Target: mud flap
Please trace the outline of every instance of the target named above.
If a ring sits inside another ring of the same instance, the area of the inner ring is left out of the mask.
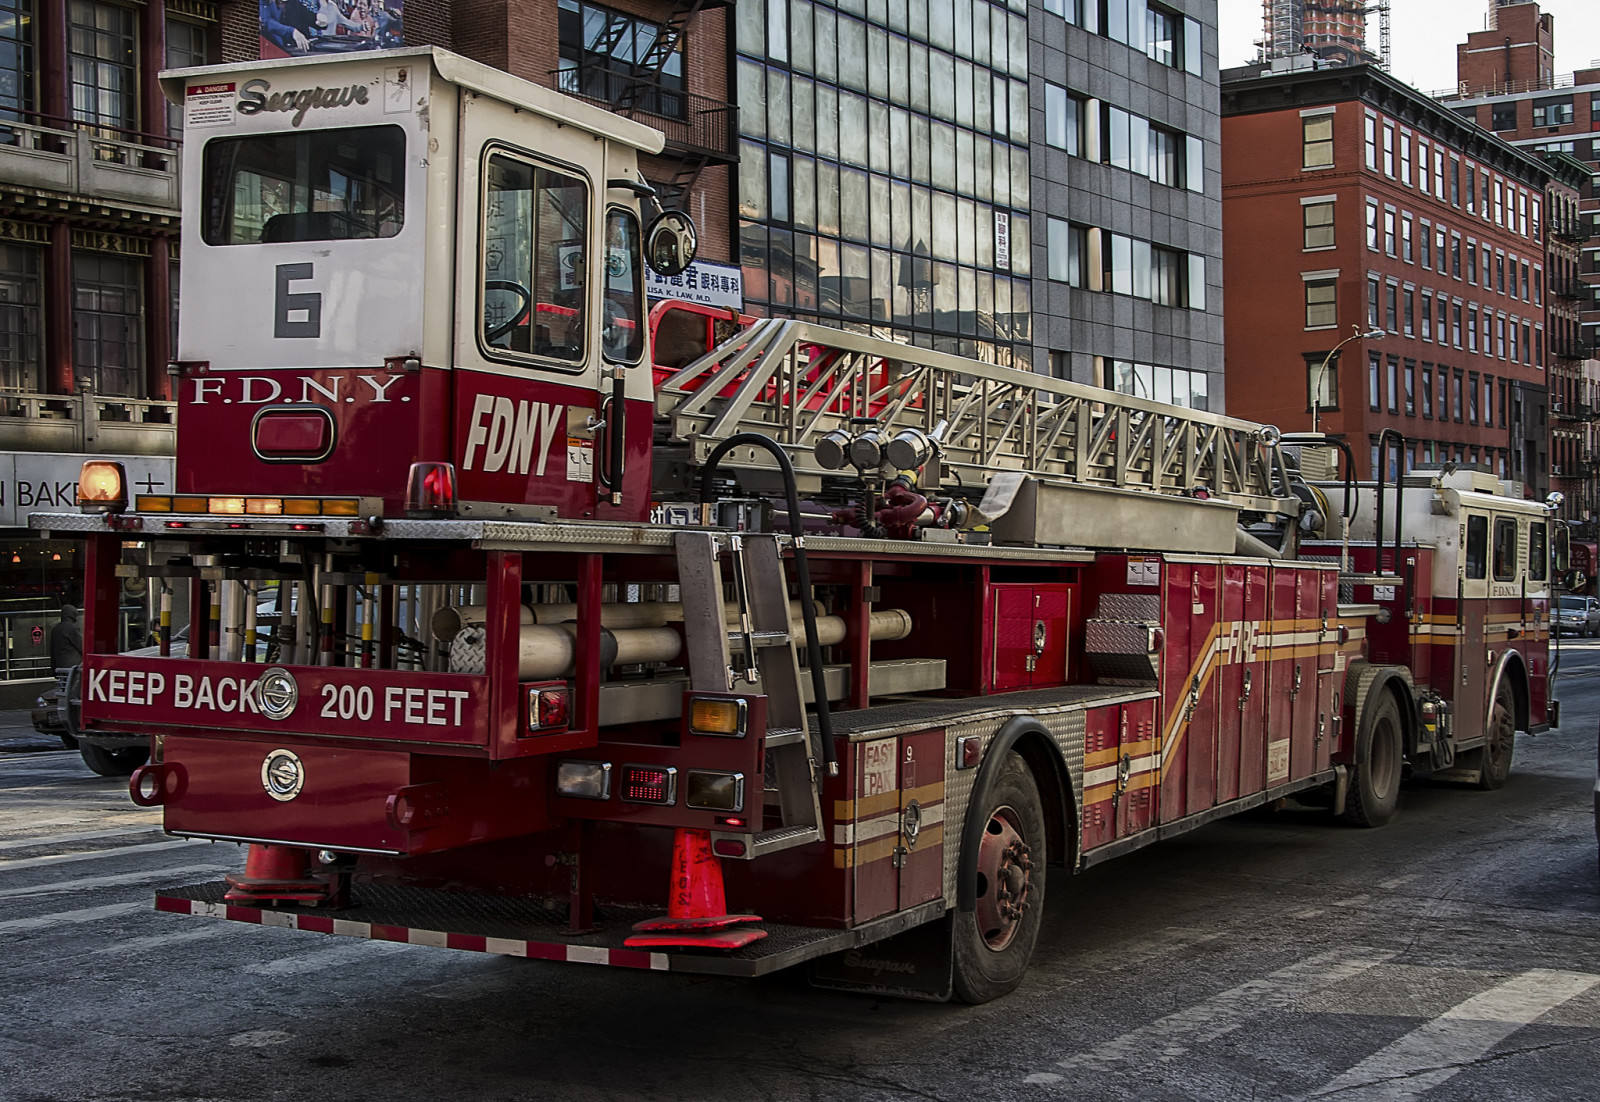
[[[953,994],[953,932],[954,912],[947,912],[942,918],[887,939],[827,956],[812,962],[809,973],[810,982],[817,987],[925,1001],[947,1002]]]

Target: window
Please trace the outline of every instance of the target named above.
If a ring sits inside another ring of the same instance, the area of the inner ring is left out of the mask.
[[[1460,235],[1456,233],[1451,233],[1451,275],[1458,280],[1462,278],[1462,243]]]
[[[1208,376],[1204,371],[1173,368],[1118,360],[1109,362],[1107,369],[1111,375],[1107,385],[1115,391],[1164,403],[1203,411],[1208,409]]]
[[[1391,333],[1399,332],[1398,311],[1398,297],[1399,289],[1397,284],[1391,282],[1386,284],[1385,295],[1384,329]]]
[[[1430,290],[1424,289],[1421,293],[1421,334],[1423,341],[1432,341],[1432,323],[1433,295]]]
[[[292,131],[213,139],[204,145],[202,237],[208,245],[386,238],[399,234],[404,222],[405,131],[396,124],[331,130]]]
[[[1435,227],[1435,249],[1437,264],[1437,271],[1441,274],[1446,274],[1448,261],[1447,236],[1447,231],[1443,224]]]
[[[1478,283],[1477,274],[1477,245],[1475,241],[1469,238],[1466,244],[1466,277],[1468,282],[1474,285]]]
[[[1431,148],[1429,143],[1425,140],[1419,140],[1417,167],[1418,171],[1418,187],[1423,194],[1427,194],[1431,191],[1430,178],[1430,156]]]
[[[1479,424],[1479,378],[1478,373],[1474,372],[1469,375],[1467,388],[1468,408],[1468,423],[1474,425]]]
[[[1364,119],[1364,142],[1366,167],[1370,170],[1377,171],[1378,167],[1377,136],[1377,122],[1374,116],[1368,114]]]
[[[1437,372],[1438,385],[1437,414],[1439,421],[1449,421],[1449,406],[1447,393],[1449,374],[1449,369],[1443,365],[1439,365]]]
[[[1379,410],[1381,401],[1379,381],[1381,358],[1379,354],[1372,351],[1369,355],[1368,389],[1369,393],[1369,409],[1373,411]]]
[[[1422,414],[1423,418],[1431,420],[1433,415],[1433,371],[1431,366],[1423,363],[1421,377],[1421,392]]]
[[[1086,229],[1055,218],[1049,218],[1047,224],[1048,278],[1077,287],[1084,287],[1085,258],[1088,254]]]
[[[1084,111],[1086,105],[1084,100],[1071,94],[1065,88],[1046,82],[1045,89],[1046,142],[1050,145],[1062,149],[1075,156],[1083,156]]]
[[[1390,356],[1387,363],[1387,411],[1392,414],[1398,412],[1398,373],[1399,365],[1396,357]]]
[[[1432,225],[1426,220],[1422,220],[1419,232],[1420,248],[1420,262],[1423,268],[1431,269],[1433,264],[1432,237]]]
[[[40,249],[28,246],[0,242],[0,391],[38,393],[43,392],[41,343],[41,268]]]
[[[1532,522],[1529,526],[1527,569],[1528,579],[1535,581],[1543,581],[1547,578],[1548,560],[1547,530],[1545,522]]]
[[[1496,319],[1496,356],[1501,359],[1506,359],[1506,320],[1503,315]]]
[[[1493,575],[1495,581],[1510,581],[1516,577],[1518,554],[1517,525],[1515,519],[1505,518],[1496,518],[1494,529],[1493,560]]]
[[[1384,215],[1384,253],[1391,258],[1397,256],[1396,211],[1392,208],[1385,208]]]
[[[1478,352],[1478,338],[1477,334],[1478,316],[1478,307],[1474,304],[1469,304],[1467,308],[1467,315],[1466,334],[1468,350],[1474,353]]]
[[[1189,305],[1188,294],[1189,267],[1187,254],[1174,250],[1157,247],[1151,247],[1152,267],[1152,300],[1159,305],[1182,307]]]
[[[1333,149],[1333,116],[1328,114],[1313,116],[1302,118],[1303,138],[1303,168],[1314,169],[1330,167],[1334,164]]]
[[[1307,410],[1328,411],[1338,409],[1338,377],[1339,355],[1335,353],[1330,359],[1327,353],[1305,353],[1304,357],[1307,383]]]
[[[1494,422],[1494,376],[1484,375],[1483,382],[1484,425],[1492,426]]]
[[[1572,96],[1566,96],[1552,99],[1534,100],[1532,110],[1532,126],[1537,127],[1550,127],[1573,124],[1574,120],[1574,108]]]
[[[1449,200],[1452,206],[1460,208],[1461,165],[1459,160],[1452,156],[1450,163],[1450,196]]]
[[[642,355],[645,329],[643,314],[644,292],[640,229],[636,215],[630,210],[614,207],[607,210],[604,306],[601,345],[604,356],[614,362],[637,363]]]
[[[0,119],[17,120],[25,113],[35,109],[33,36],[35,0],[0,0]]]
[[[1404,413],[1409,417],[1415,416],[1416,408],[1415,395],[1416,373],[1416,366],[1413,361],[1407,360],[1404,367]]]
[[[638,95],[633,71],[635,62],[642,60],[654,45],[658,31],[654,20],[642,19],[582,0],[560,0],[558,13],[559,89],[616,104],[626,93],[636,95],[635,105],[648,113],[679,119],[687,116],[684,68],[685,42],[682,38],[642,96]],[[771,41],[768,52],[776,61],[788,60],[785,20],[771,19],[768,29]],[[769,11],[782,12],[782,5],[769,5]]]
[[[1337,325],[1336,290],[1336,281],[1332,279],[1305,280],[1306,329],[1332,328]]]
[[[1403,292],[1402,298],[1403,320],[1403,331],[1406,336],[1414,336],[1415,328],[1415,291],[1408,286]]]
[[[1462,304],[1459,300],[1452,303],[1451,316],[1451,325],[1452,345],[1456,348],[1462,347]]]
[[[1402,231],[1401,236],[1402,246],[1401,251],[1402,259],[1408,264],[1414,262],[1413,245],[1413,219],[1409,213],[1402,216],[1401,225]]]
[[[1514,100],[1509,102],[1496,103],[1492,105],[1491,116],[1491,130],[1499,132],[1516,129],[1516,104]]]
[[[1433,191],[1436,199],[1443,201],[1445,197],[1444,170],[1444,155],[1442,151],[1436,148],[1433,154],[1434,177],[1433,182]]]
[[[1444,345],[1448,339],[1446,333],[1448,301],[1442,293],[1436,297],[1436,322],[1435,339],[1438,344]]]
[[[1304,237],[1304,249],[1309,250],[1335,247],[1334,212],[1335,205],[1332,201],[1323,202],[1308,202],[1303,205]]]
[[[1395,174],[1395,127],[1386,123],[1383,128],[1383,170],[1386,176],[1393,178]]]
[[[501,151],[489,155],[485,170],[481,296],[483,345],[500,351],[581,363],[585,356],[583,314],[586,272],[588,193],[583,180]]]
[[[1460,424],[1463,420],[1463,386],[1464,382],[1463,373],[1460,369],[1456,369],[1453,374],[1452,402],[1453,420]]]
[[[1188,182],[1185,168],[1187,137],[1182,133],[1151,125],[1149,133],[1149,177],[1154,182],[1177,188],[1184,188]]]
[[[1413,142],[1411,134],[1401,131],[1400,140],[1401,181],[1405,186],[1410,186],[1412,182],[1413,148]]]
[[[75,251],[72,255],[73,300],[72,320],[74,365],[79,372],[89,377],[97,394],[140,397],[145,393],[143,353],[141,262],[130,258],[100,253]]]
[[[1158,63],[1175,68],[1181,67],[1181,57],[1183,50],[1183,29],[1184,17],[1180,14],[1150,5],[1147,10],[1146,40],[1145,47],[1147,56]]]
[[[1108,104],[1102,104],[1102,139],[1101,158],[1104,163],[1143,175],[1149,176],[1150,125],[1146,119]]]
[[[1495,257],[1495,288],[1499,293],[1504,294],[1506,290],[1505,269],[1505,258],[1503,253],[1496,252]]]
[[[1381,309],[1380,302],[1380,279],[1376,276],[1369,276],[1367,283],[1367,312],[1369,328],[1375,328],[1379,326]]]
[[[1369,200],[1366,206],[1366,237],[1368,250],[1377,251],[1379,247],[1378,238],[1378,208],[1376,203]]]
[[[136,13],[131,9],[92,0],[69,0],[68,19],[72,119],[121,131],[139,131],[137,112],[137,74],[135,44]],[[119,138],[123,134],[107,134]]]
[[[206,47],[206,32],[203,27],[176,19],[169,12],[165,26],[166,42],[165,66],[172,69],[203,65],[210,60]],[[167,107],[167,132],[176,137],[184,133],[184,110],[182,105],[168,102]]]

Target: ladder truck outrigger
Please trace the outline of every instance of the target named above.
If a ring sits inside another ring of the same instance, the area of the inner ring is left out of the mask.
[[[1411,471],[1381,488],[1340,479],[1337,443],[789,319],[756,319],[692,362],[652,373],[643,272],[681,272],[695,251],[692,222],[654,207],[636,159],[663,146],[659,131],[435,48],[173,71],[162,82],[186,113],[177,487],[144,494],[106,461],[85,465],[78,512],[34,515],[33,527],[87,541],[82,715],[88,727],[148,734],[153,752],[129,788],[177,836],[242,842],[243,866],[223,880],[161,890],[160,911],[542,959],[749,977],[807,962],[817,983],[930,998],[993,999],[1019,984],[1041,930],[1046,882],[1223,817],[1294,795],[1363,827],[1389,819],[1409,769],[1492,788],[1507,777],[1515,734],[1553,722],[1547,665],[1552,528],[1547,509],[1472,471]],[[118,595],[140,583],[161,595],[157,654],[117,654]]]

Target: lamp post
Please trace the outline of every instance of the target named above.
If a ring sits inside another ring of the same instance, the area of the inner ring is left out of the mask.
[[[1345,345],[1357,340],[1365,339],[1372,340],[1382,339],[1388,335],[1385,329],[1374,327],[1363,332],[1359,326],[1352,326],[1352,335],[1339,342],[1327,355],[1319,367],[1312,388],[1312,434],[1317,433],[1321,402],[1321,388],[1332,360]]]

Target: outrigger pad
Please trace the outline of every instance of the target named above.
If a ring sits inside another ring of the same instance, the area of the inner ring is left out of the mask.
[[[623,944],[630,948],[700,948],[732,951],[739,949],[768,936],[765,929],[747,928],[719,932],[697,933],[654,933],[636,934],[627,938]]]
[[[761,916],[750,914],[737,915],[703,916],[679,918],[661,917],[640,921],[632,926],[633,930],[641,932],[678,932],[713,931],[747,923],[756,923],[762,921]]]

